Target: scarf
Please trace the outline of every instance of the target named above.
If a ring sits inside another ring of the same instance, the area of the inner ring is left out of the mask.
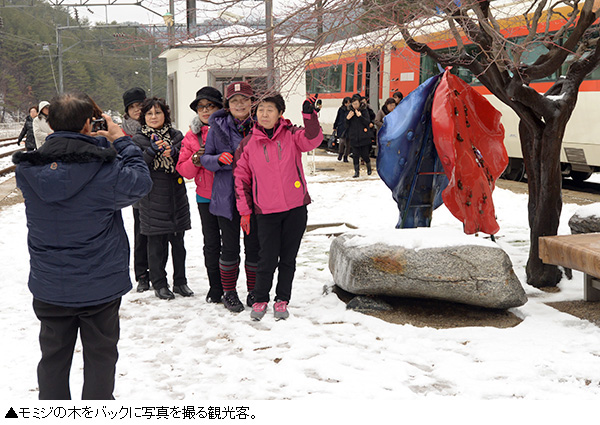
[[[171,174],[175,172],[175,164],[172,157],[164,157],[162,152],[158,151],[156,154],[151,166],[154,171],[162,171],[166,173]],[[141,129],[142,134],[143,134],[151,140],[151,135],[156,135],[160,141],[162,140],[171,146],[171,137],[169,131],[171,128],[171,124],[165,124],[161,129],[155,129],[144,124]]]
[[[244,137],[249,134],[249,133],[252,128],[254,123],[251,116],[250,116],[243,120],[240,120],[236,118],[234,118],[234,123],[236,126],[237,131]]]

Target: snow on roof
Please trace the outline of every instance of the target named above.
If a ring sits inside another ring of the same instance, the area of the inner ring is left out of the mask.
[[[213,47],[220,46],[224,47],[231,46],[238,46],[261,45],[266,43],[266,30],[235,24],[194,38],[189,39],[177,44],[176,47],[195,46],[208,46]],[[275,40],[285,40],[285,44],[290,45],[306,45],[311,43],[307,40],[296,37],[289,38],[288,36],[275,33]]]

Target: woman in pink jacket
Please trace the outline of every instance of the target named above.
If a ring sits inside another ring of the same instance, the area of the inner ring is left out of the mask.
[[[213,181],[213,173],[202,166],[200,161],[205,149],[205,144],[209,127],[208,122],[211,115],[223,106],[222,94],[215,88],[208,86],[200,89],[196,94],[196,98],[190,105],[191,109],[197,112],[183,141],[176,170],[185,178],[194,179],[196,184],[196,198],[200,215],[204,240],[204,246],[203,250],[210,288],[206,298],[209,303],[221,303],[223,292],[219,268],[219,258],[221,254],[221,234],[217,218],[209,212]]]
[[[282,116],[285,110],[285,102],[280,94],[261,99],[257,107],[257,122],[251,134],[244,139],[236,151],[234,174],[237,207],[241,216],[241,227],[247,235],[250,231],[250,217],[253,211],[256,215],[257,229],[260,247],[254,292],[255,300],[251,314],[252,319],[260,321],[266,312],[275,269],[279,270],[273,314],[277,320],[289,317],[287,306],[290,300],[297,255],[307,221],[307,206],[311,201],[306,185],[301,159],[302,152],[308,152],[321,144],[323,136],[315,109],[316,98],[307,99],[303,105],[304,128],[294,126]]]

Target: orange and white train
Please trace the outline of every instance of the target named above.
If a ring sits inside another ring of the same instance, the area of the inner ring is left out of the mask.
[[[425,55],[421,55],[409,49],[399,35],[392,37],[387,33],[372,33],[333,43],[325,47],[318,56],[309,61],[306,67],[306,91],[311,94],[318,93],[323,103],[320,118],[325,133],[331,133],[334,120],[344,97],[359,93],[366,97],[372,109],[377,112],[388,97],[398,90],[405,96],[430,77],[440,72],[437,62]],[[576,107],[567,127],[564,137],[561,158],[563,174],[579,181],[587,180],[593,172],[600,171],[600,119],[594,118],[600,104],[600,68],[596,68],[582,83]],[[518,119],[515,113],[493,95],[466,69],[456,67],[453,71],[487,98],[502,114],[502,122],[505,128],[505,143],[509,156],[509,164],[503,176],[518,181],[525,175],[518,132]],[[522,14],[501,20],[505,35],[518,45],[527,33]],[[435,41],[428,44],[435,49],[448,51],[456,47],[456,41],[441,33],[429,34]],[[566,69],[566,63],[560,71],[550,77],[533,82],[529,85],[542,94],[547,91]],[[532,63],[548,50],[541,44],[532,44],[522,56],[525,63]],[[566,22],[562,18],[548,21],[552,32],[557,30]],[[510,1],[503,6],[510,8]],[[466,45],[467,50],[475,47]],[[600,26],[597,31],[600,36]]]

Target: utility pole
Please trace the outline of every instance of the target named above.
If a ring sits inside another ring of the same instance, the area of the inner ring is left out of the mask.
[[[170,24],[167,24],[168,28],[169,47],[172,47],[174,44],[174,21],[175,15],[174,0],[169,0],[169,12],[171,15],[173,20]]]
[[[267,57],[267,80],[268,90],[271,91],[275,90],[275,74],[274,51],[274,37],[273,20],[273,16],[272,12],[273,6],[272,0],[265,0],[266,24],[266,31],[267,49],[266,53]]]
[[[63,74],[63,69],[62,58],[63,54],[62,49],[61,27],[57,27],[56,29],[57,51],[58,63],[59,85],[58,89],[59,91],[59,95],[62,95],[64,93]]]
[[[317,42],[319,45],[321,44],[324,30],[323,25],[323,0],[317,0],[316,2],[317,18]]]
[[[197,28],[196,15],[196,0],[186,0],[187,29],[188,36],[196,35],[195,34]]]
[[[150,97],[153,97],[153,79],[152,60],[152,47],[150,44],[149,49],[149,77],[150,93]]]

